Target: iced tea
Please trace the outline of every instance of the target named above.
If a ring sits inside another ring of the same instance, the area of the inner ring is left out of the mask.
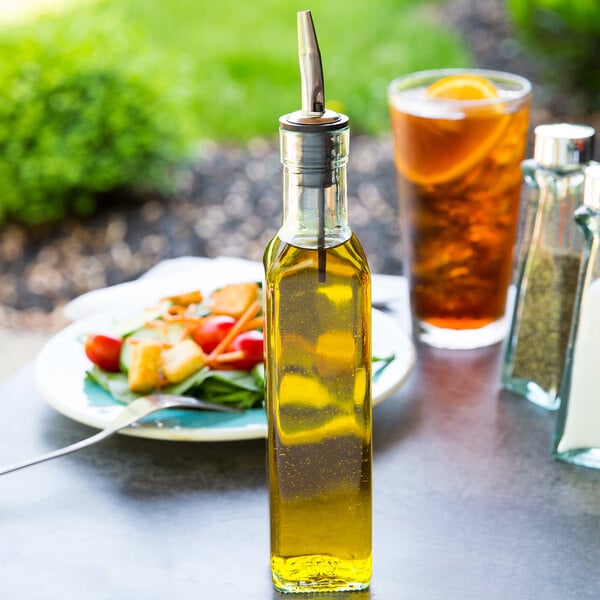
[[[464,71],[443,70],[418,74],[397,80],[390,85],[390,107],[399,189],[400,213],[403,226],[405,257],[410,286],[411,309],[416,326],[431,344],[464,347],[458,331],[483,330],[503,319],[513,264],[513,251],[517,230],[521,181],[520,163],[523,159],[527,137],[530,84],[518,76],[479,70],[471,81],[463,78]],[[474,333],[467,345],[476,346],[499,341],[505,330],[487,339]],[[437,330],[455,330],[440,343],[427,338],[428,332]],[[474,90],[457,89],[462,84],[482,87]]]

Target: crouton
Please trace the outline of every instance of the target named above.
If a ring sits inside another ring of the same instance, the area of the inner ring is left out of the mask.
[[[162,370],[165,377],[170,383],[176,383],[185,379],[203,367],[206,359],[205,355],[201,348],[191,339],[187,339],[176,344],[162,353]]]
[[[150,391],[156,388],[159,382],[160,377],[161,357],[162,345],[159,341],[153,340],[136,340],[136,343],[133,345],[128,375],[128,381],[129,389],[134,392],[145,393]]]
[[[210,308],[213,314],[222,315],[227,315],[237,319],[242,315],[251,304],[259,298],[259,286],[255,283],[242,283],[238,284],[229,284],[220,289],[215,291],[210,295],[209,302]]]
[[[200,304],[203,299],[202,293],[198,290],[190,292],[163,298],[162,300],[170,302],[173,304],[181,306],[188,306],[191,304]]]

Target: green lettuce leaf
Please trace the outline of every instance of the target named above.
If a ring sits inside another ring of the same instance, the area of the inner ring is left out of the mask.
[[[214,402],[230,404],[239,408],[245,409],[262,406],[264,399],[264,386],[259,385],[252,372],[235,370],[225,371],[211,371],[206,367],[179,383],[167,385],[161,388],[161,393],[191,396]],[[109,373],[95,366],[86,371],[87,378],[94,382],[109,393],[119,402],[127,403],[146,394],[129,391],[127,376],[123,373]]]

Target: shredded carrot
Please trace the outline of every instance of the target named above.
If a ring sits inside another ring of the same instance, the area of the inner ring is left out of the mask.
[[[243,331],[248,331],[256,329],[263,327],[264,323],[264,318],[263,316],[259,316],[252,319],[247,322],[243,329]]]
[[[168,327],[166,323],[164,321],[160,320],[155,320],[151,321],[147,321],[144,325],[145,327],[159,329],[163,335],[167,336],[168,334]]]
[[[200,317],[191,317],[187,316],[182,319],[184,323],[196,326],[202,323],[205,319],[206,318]]]
[[[136,345],[140,343],[140,342],[147,341],[146,339],[142,339],[133,337],[128,337],[126,338],[125,339],[125,343],[132,345]],[[152,340],[160,343],[163,349],[167,349],[172,348],[174,344],[170,342],[158,340]]]
[[[237,350],[239,351],[235,351],[223,353],[215,357],[214,362],[217,363],[226,363],[235,361],[243,359],[245,357],[245,353],[241,350]]]
[[[243,329],[248,322],[256,316],[260,309],[260,302],[257,300],[252,303],[235,323],[224,338],[218,345],[209,355],[207,358],[207,362],[211,362],[227,348],[233,340]]]
[[[162,318],[166,321],[176,321],[180,320],[184,318],[185,312],[185,307],[177,305],[172,305],[163,310],[162,314]]]

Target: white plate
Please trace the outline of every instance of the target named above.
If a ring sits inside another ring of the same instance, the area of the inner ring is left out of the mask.
[[[62,330],[47,342],[38,355],[35,365],[35,381],[37,389],[49,404],[58,411],[71,419],[96,428],[104,428],[115,418],[123,406],[108,393],[85,378],[85,372],[91,365],[85,355],[81,340],[86,334],[108,332],[117,323],[131,314],[131,307],[120,310],[104,311],[80,320]],[[226,441],[267,437],[266,415],[261,407],[237,414],[170,409],[147,417],[142,422],[120,431],[125,434],[148,438],[179,441]],[[405,380],[412,369],[415,361],[415,350],[413,344],[394,319],[379,311],[373,309],[373,354],[382,357],[395,354],[395,358],[373,382],[373,405],[378,404],[393,394]]]

